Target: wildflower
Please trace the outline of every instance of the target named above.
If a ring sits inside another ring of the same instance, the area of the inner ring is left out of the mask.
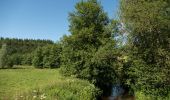
[[[40,97],[41,100],[46,98],[45,94],[42,94]]]
[[[38,96],[33,96],[33,98],[36,98]]]
[[[34,93],[38,91],[34,90],[33,90]]]

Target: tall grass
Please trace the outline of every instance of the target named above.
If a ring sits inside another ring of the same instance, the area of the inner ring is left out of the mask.
[[[15,100],[13,99],[22,100],[33,100],[31,99],[38,100],[42,99],[49,100],[91,100],[95,99],[96,94],[97,94],[100,92],[94,87],[95,86],[84,80],[80,80],[75,78],[68,77],[64,77],[60,75],[58,70],[54,69],[2,69],[4,70],[0,70],[0,100]]]

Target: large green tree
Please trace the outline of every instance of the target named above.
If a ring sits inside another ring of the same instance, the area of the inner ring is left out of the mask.
[[[170,1],[168,0],[121,0],[121,20],[124,24],[126,26],[126,30],[129,35],[129,40],[128,45],[129,51],[130,51],[128,56],[129,60],[128,64],[129,66],[127,74],[128,74],[129,78],[130,79],[126,81],[132,86],[134,90],[138,91],[138,90],[142,91],[146,94],[150,94],[155,96],[168,94],[170,87],[170,23]]]
[[[113,27],[110,22],[111,22],[107,16],[99,2],[96,0],[83,0],[79,2],[78,2],[75,7],[76,8],[74,12],[70,13],[69,17],[70,25],[70,29],[71,35],[67,36],[64,36],[62,40],[63,47],[62,54],[61,59],[62,57],[62,64],[61,71],[66,75],[73,75],[79,78],[87,79],[94,83],[97,86],[102,89],[102,87],[111,85],[116,76],[114,70],[116,63],[115,63],[117,59],[115,53],[116,53],[115,48],[115,42],[113,37]]]

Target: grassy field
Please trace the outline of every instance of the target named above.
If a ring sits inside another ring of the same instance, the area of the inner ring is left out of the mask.
[[[69,78],[64,77],[59,74],[59,70],[53,69],[37,69],[31,68],[29,69],[1,69],[0,72],[0,100],[15,100],[13,99],[22,100],[30,100],[34,99],[38,100],[42,99],[49,100],[75,100],[89,100],[94,99],[95,95],[98,91],[94,86],[86,81],[75,79],[77,78]]]

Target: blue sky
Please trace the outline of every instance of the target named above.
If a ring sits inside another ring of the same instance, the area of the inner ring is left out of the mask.
[[[43,39],[49,39],[55,41],[59,40],[64,34],[69,34],[68,30],[69,26],[68,17],[68,13],[73,11],[74,10],[74,6],[79,0],[0,0],[0,37],[21,38]],[[116,16],[116,14],[118,6],[118,0],[101,0],[102,5],[104,9],[108,14],[110,18],[112,18]]]

